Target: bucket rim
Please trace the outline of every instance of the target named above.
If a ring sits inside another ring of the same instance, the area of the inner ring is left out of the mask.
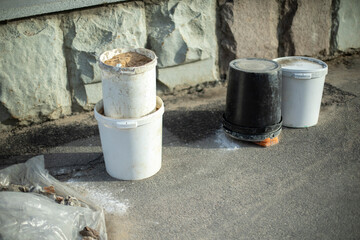
[[[105,124],[114,128],[123,129],[135,128],[152,122],[153,119],[162,116],[165,110],[164,109],[164,103],[162,99],[158,96],[156,98],[156,111],[139,118],[123,118],[121,119],[113,118],[103,115],[98,112],[102,107],[103,109],[103,102],[102,98],[99,102],[97,102],[94,108],[94,113],[96,120],[100,123]],[[135,126],[133,127],[119,127],[121,126]]]
[[[231,137],[238,140],[242,140],[246,141],[255,142],[262,141],[268,138],[272,138],[277,137],[281,133],[283,120],[281,118],[280,122],[276,124],[263,127],[245,127],[241,126],[231,123],[226,120],[225,114],[223,114],[222,123],[223,130]]]
[[[227,127],[223,126],[223,129],[226,134],[232,138],[236,140],[246,141],[251,142],[258,142],[266,140],[268,138],[274,138],[279,136],[282,130],[282,127],[275,131],[276,132],[253,135],[242,134],[231,130],[226,128]]]
[[[232,60],[229,64],[229,67],[234,68],[232,69],[248,73],[267,73],[279,71],[281,68],[280,64],[277,62],[272,60],[261,58],[240,58]],[[270,62],[275,64],[275,67],[270,69],[264,70],[254,70],[256,69],[250,70],[241,68],[236,66],[235,63],[241,60],[254,60]]]
[[[282,57],[273,59],[273,61],[274,61],[278,62],[281,67],[281,71],[283,72],[290,73],[317,73],[322,75],[320,76],[319,75],[316,77],[320,77],[328,73],[328,65],[324,62],[318,59],[309,57],[301,56],[289,56],[285,57]],[[293,59],[306,60],[311,62],[316,63],[322,66],[322,68],[316,69],[292,69],[284,68],[282,67],[280,62],[277,61],[283,60],[287,60],[288,59]]]
[[[222,121],[223,127],[224,127],[232,131],[236,132],[240,134],[251,135],[256,135],[267,134],[275,132],[281,129],[283,120],[281,116],[281,118],[279,122],[274,124],[260,127],[247,127],[238,125],[235,123],[229,122],[226,118],[225,114],[223,114]]]
[[[157,57],[155,53],[151,50],[144,48],[113,48],[115,49],[108,50],[101,53],[98,58],[99,66],[102,70],[108,71],[117,74],[121,74],[130,75],[142,73],[147,71],[157,66]],[[143,65],[135,67],[126,67],[122,68],[110,66],[103,62],[107,60],[118,54],[125,53],[127,52],[135,52],[145,56],[151,59],[152,59],[152,61]]]

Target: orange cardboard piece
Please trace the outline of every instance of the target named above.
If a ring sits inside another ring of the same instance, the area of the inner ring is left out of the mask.
[[[277,137],[273,138],[268,138],[260,142],[256,142],[254,143],[263,147],[268,147],[279,143],[279,138]]]
[[[45,193],[54,194],[55,194],[55,190],[54,186],[48,186],[50,187],[45,187],[43,188]]]

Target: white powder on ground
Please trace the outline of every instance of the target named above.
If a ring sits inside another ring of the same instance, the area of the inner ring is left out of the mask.
[[[123,202],[121,202],[115,198],[113,196],[111,192],[102,192],[94,191],[90,190],[89,192],[88,190],[88,198],[96,203],[97,203],[102,206],[107,213],[121,214],[119,215],[125,214],[129,206],[128,203],[128,199]]]
[[[219,148],[224,148],[228,150],[235,150],[240,148],[240,146],[239,141],[238,141],[227,136],[223,129],[221,128],[216,131],[215,139],[215,143],[217,144]]]
[[[69,179],[68,182],[70,182],[77,187],[83,188],[87,198],[102,207],[105,211],[107,213],[122,215],[126,213],[129,207],[129,203],[127,199],[121,201],[115,197],[113,195],[110,191],[102,190],[101,190],[97,187],[92,186],[88,183],[78,182],[77,183],[75,179]],[[121,192],[123,191],[122,189]]]

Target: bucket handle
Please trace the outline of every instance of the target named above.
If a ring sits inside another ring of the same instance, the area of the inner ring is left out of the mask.
[[[136,121],[122,121],[120,122],[114,122],[109,124],[109,123],[104,124],[105,127],[109,128],[126,129],[130,129],[137,128],[138,126],[138,122]]]
[[[116,122],[116,128],[121,129],[129,129],[136,128],[138,125],[137,121],[124,121],[120,122]]]
[[[302,80],[310,79],[312,78],[312,74],[310,73],[294,73],[293,76],[295,79],[304,79]]]

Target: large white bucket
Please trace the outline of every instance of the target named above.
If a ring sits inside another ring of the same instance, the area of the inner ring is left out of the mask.
[[[283,125],[288,127],[303,128],[316,125],[318,121],[324,84],[326,75],[328,71],[328,67],[327,64],[317,59],[305,57],[285,57],[273,59],[281,64],[282,79],[282,109]]]
[[[108,174],[115,178],[125,180],[138,180],[150,177],[159,171],[161,167],[162,149],[162,118],[164,111],[164,104],[160,97],[156,97],[156,111],[143,117],[136,119],[116,119],[107,117],[101,114],[103,108],[103,104],[102,100],[96,104],[94,111],[98,124],[105,162],[106,170]]]
[[[156,106],[156,72],[157,58],[154,52],[150,50],[141,48],[135,49],[130,48],[126,49],[115,49],[105,52],[100,55],[99,67],[101,68],[102,78],[102,87],[105,116],[116,118],[138,118],[146,115],[155,110]],[[105,64],[104,62],[121,53],[125,53],[128,52],[136,52],[149,58],[153,61],[138,67],[127,67],[123,68],[119,67],[115,67]]]

